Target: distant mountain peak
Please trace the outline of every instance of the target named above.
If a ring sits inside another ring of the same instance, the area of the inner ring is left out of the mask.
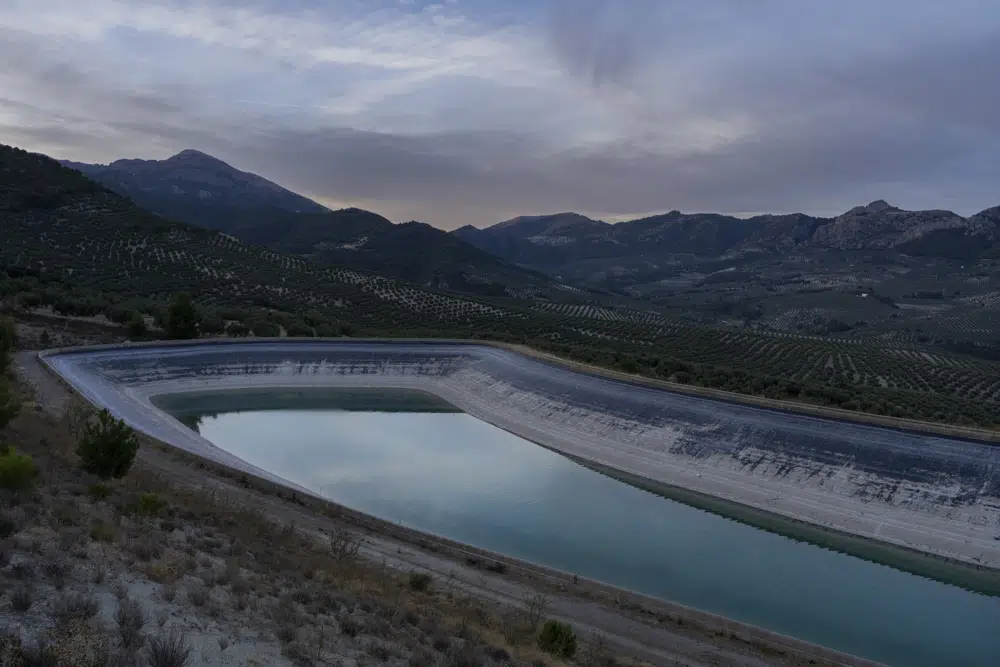
[[[185,222],[216,228],[227,226],[224,219],[228,216],[249,220],[268,211],[280,210],[293,212],[316,213],[329,212],[326,207],[253,173],[242,171],[215,157],[194,149],[185,149],[164,160],[118,159],[109,165],[90,165],[79,163],[65,163],[83,172],[119,194],[130,198],[138,204],[157,214]]]
[[[199,165],[224,168],[235,171],[239,171],[224,161],[206,153],[193,149],[185,149],[163,161],[164,163],[173,164],[183,163],[189,165]]]
[[[847,215],[868,214],[880,213],[886,211],[901,210],[880,199],[873,201],[867,205],[853,208],[845,214]]]
[[[212,156],[199,150],[189,148],[180,151],[170,158],[167,159],[188,158],[194,157],[197,158],[209,158],[216,159]]]

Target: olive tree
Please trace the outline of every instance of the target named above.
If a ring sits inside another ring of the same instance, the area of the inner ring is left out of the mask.
[[[123,421],[112,416],[108,410],[104,409],[97,414],[96,418],[88,421],[82,425],[82,433],[76,451],[80,459],[83,469],[104,479],[124,477],[132,466],[139,446],[138,438],[134,430]]]
[[[182,291],[173,296],[166,315],[165,327],[169,337],[175,339],[190,339],[197,338],[199,334],[199,319],[198,314],[190,294]]]

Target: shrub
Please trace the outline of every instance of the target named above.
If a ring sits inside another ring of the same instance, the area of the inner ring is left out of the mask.
[[[293,322],[287,329],[287,335],[290,337],[312,337],[314,334],[312,328],[300,322]]]
[[[432,579],[430,574],[417,572],[411,572],[409,576],[409,586],[411,590],[418,591],[427,591],[430,587]]]
[[[169,337],[175,339],[190,339],[197,338],[199,334],[199,318],[190,294],[182,292],[174,295],[169,306],[164,327]]]
[[[199,584],[196,584],[187,590],[187,595],[189,602],[196,606],[200,607],[205,605],[209,598],[209,591],[207,587]]]
[[[199,332],[204,335],[217,335],[222,333],[225,327],[225,323],[222,318],[214,314],[206,314],[199,324]]]
[[[266,321],[256,321],[250,324],[254,337],[276,337],[280,336],[280,329],[278,325],[274,323]]]
[[[5,515],[0,515],[0,541],[14,534],[19,529],[17,523]]]
[[[113,542],[116,538],[117,534],[116,528],[113,524],[100,520],[92,524],[90,532],[90,537],[95,541]]]
[[[539,647],[544,651],[559,658],[569,659],[575,654],[577,646],[577,639],[575,633],[570,625],[553,620],[546,621],[538,638]]]
[[[38,475],[38,471],[31,457],[27,455],[19,454],[13,447],[6,447],[4,453],[0,457],[0,488],[16,491],[23,491],[29,489]]]
[[[16,332],[16,328],[13,321],[7,317],[0,319],[0,371],[5,371],[9,363],[17,339]]]
[[[33,600],[33,592],[30,586],[24,586],[22,585],[12,591],[10,595],[10,606],[13,611],[22,613],[28,610],[32,606]]]
[[[191,648],[183,635],[173,630],[167,634],[161,634],[149,639],[145,653],[150,667],[184,667],[189,663]]]
[[[4,428],[16,417],[20,410],[21,404],[19,399],[7,378],[2,375],[2,371],[0,371],[0,429]]]
[[[91,499],[96,502],[106,500],[111,494],[111,489],[106,484],[100,483],[95,483],[88,486],[88,494]]]
[[[81,460],[83,469],[104,479],[123,477],[132,466],[139,444],[135,431],[121,420],[114,418],[106,408],[99,413],[96,420],[83,424],[83,433],[76,451]]]
[[[66,596],[62,596],[53,608],[53,615],[61,625],[76,619],[86,620],[96,615],[99,610],[99,604],[96,598],[92,595],[81,593],[78,593]]]
[[[40,640],[23,646],[20,651],[19,664],[25,667],[58,667],[62,664],[59,655],[55,646],[43,640]]]
[[[117,622],[122,646],[134,651],[140,647],[144,640],[142,629],[146,621],[145,613],[142,607],[137,601],[127,598],[119,604],[115,617]]]
[[[145,493],[141,495],[136,503],[129,508],[136,515],[151,517],[159,515],[167,506],[167,502],[154,493]]]
[[[233,322],[226,327],[225,332],[227,334],[234,337],[245,337],[250,333],[250,329],[247,326],[237,322]]]
[[[147,325],[144,317],[141,313],[135,312],[129,317],[126,325],[128,336],[131,338],[139,338],[143,336],[147,333]]]

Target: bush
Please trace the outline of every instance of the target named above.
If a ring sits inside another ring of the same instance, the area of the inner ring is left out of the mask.
[[[278,325],[272,322],[266,321],[256,321],[250,324],[254,337],[280,337],[280,329]]]
[[[142,516],[147,516],[151,517],[160,514],[167,506],[167,502],[154,493],[145,493],[140,496],[138,500],[132,508],[135,514]]]
[[[126,325],[129,338],[139,338],[143,336],[147,333],[147,327],[145,319],[141,313],[135,312],[129,318]]]
[[[191,648],[184,636],[172,630],[169,634],[161,634],[149,639],[145,653],[150,667],[185,667],[189,661]]]
[[[8,318],[2,318],[0,321],[0,371],[5,371],[9,364],[11,356],[13,352],[16,341],[16,329],[12,320]]]
[[[219,335],[224,331],[225,323],[222,318],[214,314],[206,314],[201,320],[199,324],[199,332],[204,335]]]
[[[96,502],[106,500],[111,494],[111,490],[105,483],[95,483],[88,486],[88,494],[91,499]]]
[[[233,322],[227,325],[225,332],[227,335],[235,337],[246,337],[250,332],[249,327],[237,322]]]
[[[209,599],[210,593],[206,586],[199,584],[195,584],[187,590],[187,597],[190,602],[197,607],[201,607],[205,605]]]
[[[137,601],[127,598],[120,602],[115,616],[119,631],[122,646],[132,651],[138,649],[144,641],[142,629],[146,621],[145,613],[142,607]]]
[[[312,337],[314,334],[312,328],[300,322],[293,322],[287,329],[287,335],[290,337]]]
[[[0,373],[0,429],[4,428],[16,417],[20,410],[21,404],[17,394],[12,387],[10,381]]]
[[[0,488],[16,491],[23,491],[29,489],[38,475],[38,471],[31,457],[27,455],[18,454],[15,449],[6,446],[6,450],[0,457]]]
[[[95,541],[113,542],[117,536],[117,532],[113,524],[100,520],[93,523],[91,527],[90,534],[91,539]]]
[[[426,573],[411,572],[409,576],[409,586],[411,590],[418,591],[427,591],[430,587],[432,580],[431,575]]]
[[[18,531],[18,524],[7,516],[0,514],[0,540],[3,540]]]
[[[538,638],[539,647],[544,651],[559,658],[568,659],[575,654],[577,646],[577,639],[572,627],[568,624],[553,620],[546,621]]]
[[[124,477],[132,466],[139,444],[135,431],[121,420],[114,418],[106,408],[99,413],[96,420],[86,423],[83,427],[83,433],[76,451],[81,460],[83,469],[104,479]]]
[[[190,339],[197,338],[199,334],[199,318],[190,294],[183,292],[174,295],[168,309],[164,324],[169,337],[175,339]]]
[[[32,606],[33,600],[33,590],[28,586],[21,586],[11,591],[10,597],[10,606],[13,611],[21,613],[26,612]]]
[[[99,603],[93,595],[82,593],[76,593],[71,595],[61,597],[53,608],[52,614],[59,624],[65,624],[77,619],[85,620],[93,617],[99,612]]]

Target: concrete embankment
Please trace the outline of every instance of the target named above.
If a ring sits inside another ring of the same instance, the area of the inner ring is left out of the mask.
[[[718,499],[792,521],[962,562],[986,573],[1000,566],[1000,484],[993,474],[1000,460],[1000,448],[986,443],[847,422],[688,395],[569,368],[496,346],[442,341],[290,341],[285,340],[113,346],[49,352],[42,359],[80,392],[155,438],[214,461],[282,482],[218,449],[152,405],[153,396],[248,387],[333,387],[356,386],[412,388],[431,392],[471,414],[525,438],[626,478]]]

